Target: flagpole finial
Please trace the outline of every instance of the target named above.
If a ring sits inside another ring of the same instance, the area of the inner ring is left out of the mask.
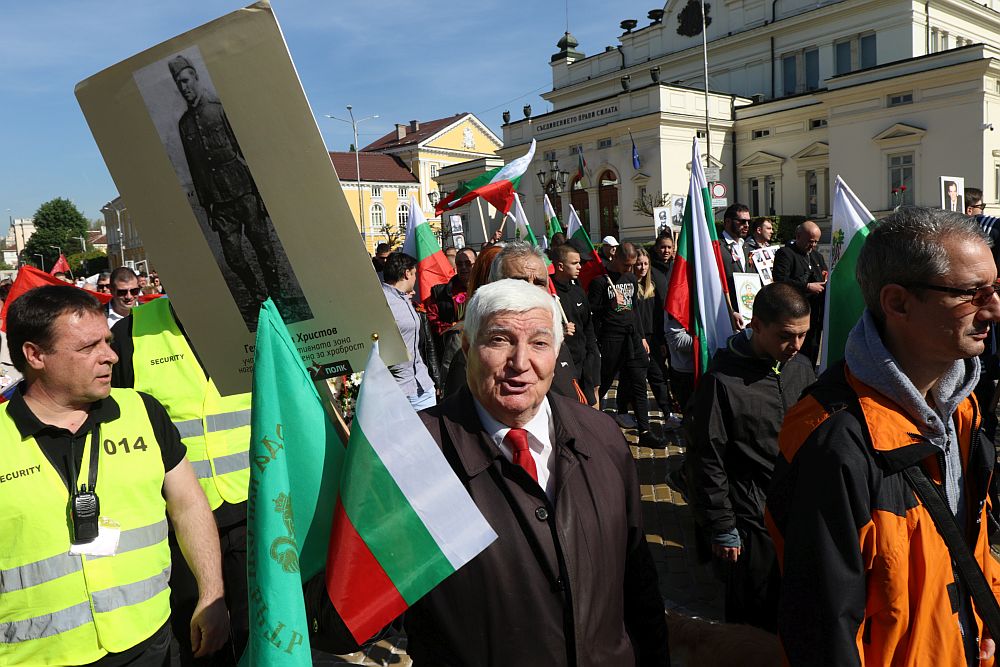
[[[371,338],[373,342],[377,342],[379,339],[379,335],[376,331],[371,334]]]

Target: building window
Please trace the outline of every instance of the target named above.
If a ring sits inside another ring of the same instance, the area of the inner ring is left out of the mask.
[[[806,188],[807,216],[818,216],[818,180],[816,171],[807,171],[805,175]]]
[[[647,194],[647,187],[645,186],[639,186],[638,189],[638,196],[639,200],[643,200],[646,198]]]
[[[839,75],[848,73],[852,71],[874,67],[877,63],[877,42],[875,33],[870,33],[839,41],[834,44],[834,56],[835,74]]]
[[[810,119],[809,124],[809,129],[814,130],[824,128],[828,126],[828,120],[824,118],[817,118],[815,119]]]
[[[381,230],[384,224],[384,207],[380,204],[376,203],[372,204],[370,212],[371,230],[376,231]]]
[[[860,68],[865,69],[873,67],[877,64],[876,43],[876,35],[873,33],[860,36]]]
[[[577,145],[573,145],[569,147],[569,154],[572,155],[583,154],[583,147],[581,143]]]
[[[851,40],[839,42],[834,45],[835,53],[835,73],[839,75],[851,72]]]
[[[795,94],[797,86],[797,69],[796,64],[797,56],[793,54],[782,57],[782,66],[783,94],[787,96]]]
[[[933,53],[937,52],[939,49],[939,32],[938,28],[932,28],[930,38],[930,52]]]
[[[1000,163],[995,163],[994,168],[995,193],[998,193],[996,198],[1000,199]],[[985,200],[985,192],[984,194],[984,202]]]
[[[912,92],[902,93],[892,94],[887,97],[887,105],[890,107],[905,105],[913,103],[913,96]]]
[[[544,152],[543,158],[546,162],[550,162],[556,160],[556,151],[552,150]]]
[[[819,86],[819,53],[816,48],[805,51],[804,55],[805,67],[805,80],[806,91],[818,90]]]
[[[612,147],[612,139],[610,138],[599,139],[598,146],[599,149],[606,149]]]
[[[940,31],[940,47],[942,51],[950,49],[949,42],[949,33],[944,31]]]
[[[704,130],[696,130],[696,134],[697,138],[701,139],[705,139],[707,136],[707,132]],[[1000,83],[998,83],[998,89],[1000,89]],[[1000,92],[1000,90],[997,91]]]
[[[381,186],[372,185],[371,188],[372,198],[380,198],[382,195],[381,189],[382,190]]]
[[[407,188],[403,187],[399,188],[398,189],[398,197],[404,199],[408,196],[408,192]]]
[[[430,172],[431,178],[435,178],[435,180],[438,176],[439,165],[433,162],[430,166]]]
[[[771,132],[770,129],[759,129],[752,131],[752,139],[754,140],[764,138],[770,136]]]
[[[913,205],[915,200],[914,191],[914,153],[888,155],[888,164],[890,191],[890,204],[889,208],[893,208],[896,204]]]
[[[404,230],[407,226],[409,215],[409,209],[408,204],[403,203],[398,206],[397,211],[397,224],[399,230]]]
[[[753,178],[749,180],[750,198],[750,208],[752,216],[770,215],[774,215],[775,183],[773,177],[769,176],[761,178]]]

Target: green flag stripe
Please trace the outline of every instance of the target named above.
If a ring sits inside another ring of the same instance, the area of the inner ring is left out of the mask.
[[[408,501],[355,420],[352,428],[345,466],[352,472],[342,480],[341,498],[345,513],[408,605],[412,604],[447,576],[454,572],[451,564]]]
[[[416,226],[414,231],[416,235],[415,244],[417,254],[416,258],[419,262],[442,250],[433,232],[427,222]]]
[[[859,256],[868,234],[868,227],[856,231],[845,251],[833,269],[829,283],[829,330],[825,333],[829,338],[827,345],[830,357],[827,361],[827,365],[842,358],[848,336],[864,309],[864,304],[856,283],[856,269]]]

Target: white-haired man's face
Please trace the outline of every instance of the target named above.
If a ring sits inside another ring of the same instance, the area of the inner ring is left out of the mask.
[[[489,414],[502,423],[511,427],[521,427],[533,418],[552,384],[558,351],[555,343],[552,312],[537,307],[524,313],[501,311],[488,317],[480,327],[476,341],[463,341],[463,348],[468,358],[467,379],[472,393]]]

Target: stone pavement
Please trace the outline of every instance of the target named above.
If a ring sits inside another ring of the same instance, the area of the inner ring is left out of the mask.
[[[658,570],[661,594],[666,608],[680,613],[721,621],[723,609],[723,586],[713,574],[709,565],[699,565],[694,545],[694,523],[690,511],[680,493],[666,484],[666,473],[679,465],[684,452],[684,443],[679,431],[670,433],[670,442],[665,449],[638,447],[636,430],[623,430],[637,465],[647,539]],[[324,666],[357,664],[378,667],[392,665],[407,667],[411,661],[405,654],[405,636],[391,640],[384,640],[371,647],[366,654],[358,653],[345,656],[335,656],[314,652],[314,664]],[[662,424],[662,413],[650,410],[650,420],[657,427]],[[656,406],[655,401],[650,393],[650,406]],[[615,393],[613,388],[608,395],[612,399]]]

